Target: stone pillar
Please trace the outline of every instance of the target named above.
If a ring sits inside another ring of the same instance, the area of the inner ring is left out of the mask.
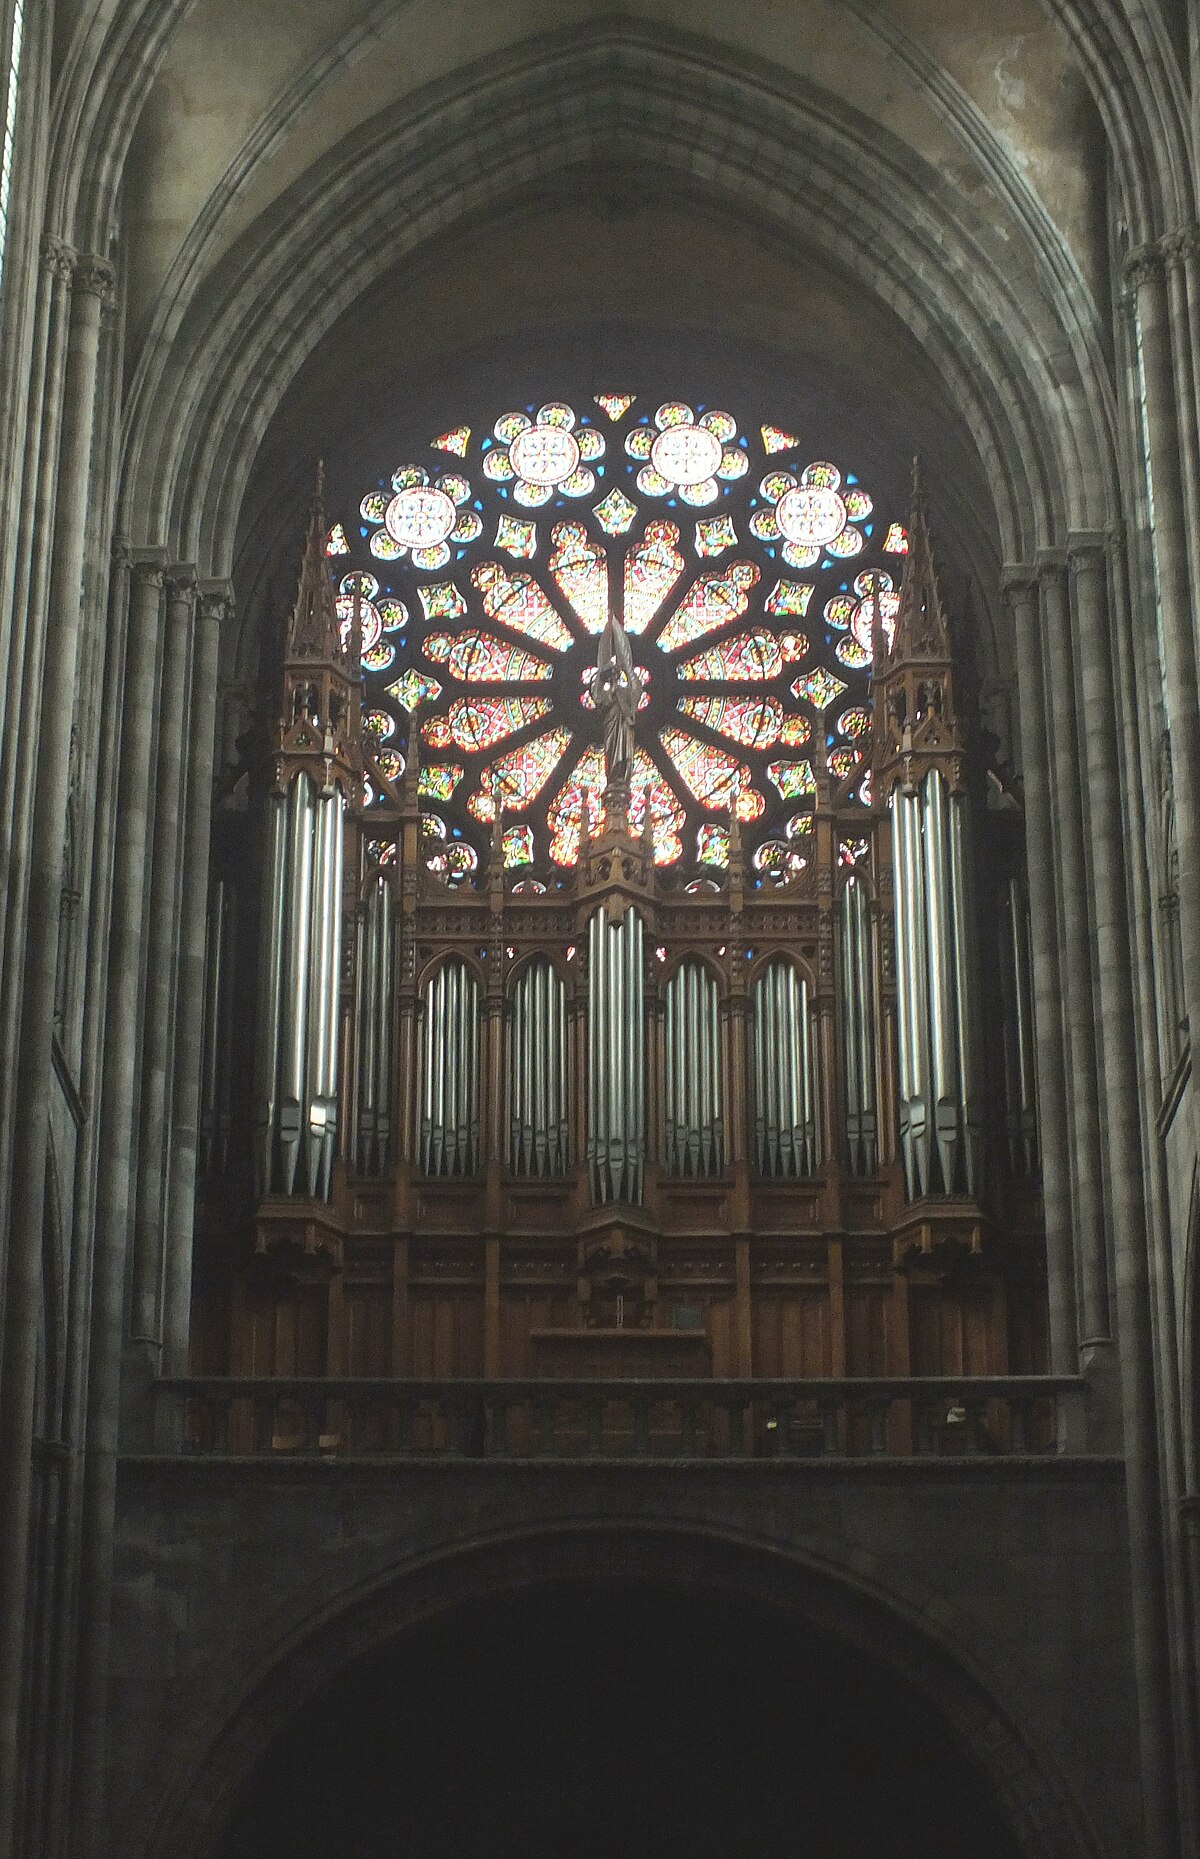
[[[1055,898],[1045,684],[1040,645],[1036,578],[1032,570],[1012,566],[1004,571],[1004,593],[1014,625],[1017,658],[1026,828],[1025,847],[1030,906],[1044,1219],[1047,1245],[1051,1363],[1056,1374],[1074,1374],[1079,1369],[1075,1269],[1072,1233],[1065,1074],[1060,1010],[1063,997]]]
[[[17,1831],[14,1822],[19,1722],[27,1613],[32,1428],[38,1360],[45,1177],[52,1077],[52,1043],[63,837],[68,793],[70,735],[74,713],[87,501],[102,301],[114,288],[113,268],[101,258],[84,258],[75,266],[65,372],[45,647],[38,718],[20,1028],[12,1086],[15,1107],[10,1230],[6,1280],[5,1345],[0,1393],[0,1489],[4,1499],[0,1534],[0,1803],[0,1859],[13,1859]]]
[[[221,627],[231,608],[231,587],[226,581],[201,583],[197,608],[191,686],[191,722],[183,853],[183,888],[180,932],[171,1162],[167,1207],[162,1369],[168,1376],[187,1372],[199,1111],[200,1069],[217,687]]]
[[[148,856],[148,834],[165,566],[163,551],[144,551],[133,562],[116,822],[114,832],[111,925],[108,956],[106,1028],[100,1097],[93,1278],[80,1579],[81,1643],[76,1709],[76,1746],[80,1754],[77,1815],[99,1851],[102,1798],[109,1589],[125,1302],[127,1245],[131,1218],[131,1161],[137,1067],[142,935]]]
[[[3,753],[0,757],[0,869],[6,873],[5,908],[0,914],[0,1077],[14,1077],[24,987],[23,960],[29,857],[38,736],[38,702],[45,648],[48,580],[53,541],[57,476],[75,254],[58,240],[46,240],[42,248],[43,269],[39,293],[39,355],[42,363],[39,394],[31,394],[29,436],[26,448],[13,594],[13,618],[5,680]],[[0,1110],[0,1180],[7,1180],[16,1111],[16,1097],[10,1094]]]
[[[1146,432],[1163,648],[1166,700],[1170,732],[1179,859],[1180,934],[1185,1008],[1188,1016],[1193,1079],[1200,1079],[1200,716],[1183,493],[1175,408],[1176,393],[1170,344],[1168,307],[1163,262],[1157,251],[1146,250],[1131,257],[1126,272],[1135,295],[1145,397]],[[1199,1118],[1200,1093],[1193,1093]]]
[[[1054,800],[1049,810],[1055,830],[1061,916],[1059,942],[1070,1068],[1069,1108],[1074,1137],[1074,1200],[1078,1284],[1078,1323],[1081,1346],[1110,1337],[1102,1152],[1092,972],[1087,906],[1088,888],[1081,782],[1082,732],[1077,726],[1075,670],[1065,563],[1048,558],[1040,564],[1045,686],[1047,695],[1047,761]]]
[[[1130,974],[1131,957],[1118,773],[1121,763],[1112,688],[1111,621],[1106,582],[1104,537],[1075,537],[1069,551],[1080,663],[1081,713],[1092,818],[1092,918],[1103,1029],[1106,1145],[1115,1245],[1115,1285],[1124,1440],[1135,1671],[1138,1688],[1145,1859],[1172,1859],[1179,1849],[1175,1759],[1170,1692],[1157,1428],[1140,1119],[1140,1087]]]
[[[185,716],[191,665],[196,581],[191,569],[173,569],[168,580],[158,703],[159,718],[149,899],[147,918],[136,1209],[133,1235],[131,1341],[143,1349],[151,1373],[160,1367],[162,1335],[163,1254],[171,1070],[171,1034],[175,1008],[180,846],[185,770]]]

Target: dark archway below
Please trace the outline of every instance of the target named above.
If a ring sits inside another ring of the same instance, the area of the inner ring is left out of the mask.
[[[349,1668],[285,1728],[256,1773],[215,1855],[218,1859],[589,1859],[914,1859],[1012,1859],[1017,1850],[980,1768],[916,1690],[842,1639],[724,1588],[607,1579],[562,1583],[495,1596],[428,1621]]]

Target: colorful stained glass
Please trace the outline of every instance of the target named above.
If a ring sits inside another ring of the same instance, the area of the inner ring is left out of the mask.
[[[564,521],[555,526],[552,537],[554,550],[549,559],[549,568],[561,592],[588,632],[599,636],[607,623],[609,608],[607,560],[603,549],[589,538],[583,524]]]
[[[615,422],[620,420],[634,402],[636,396],[625,394],[596,394],[594,399],[611,421]]]
[[[690,792],[701,805],[712,811],[727,810],[736,795],[738,818],[745,819],[757,817],[763,810],[763,801],[753,788],[751,770],[726,751],[704,743],[678,729],[668,728],[659,733],[662,745]]]
[[[788,821],[785,829],[788,839],[794,839],[809,836],[814,830],[814,819],[812,813],[798,813],[791,816]]]
[[[471,435],[471,426],[463,425],[446,432],[431,441],[432,448],[452,453],[461,459],[466,457]]]
[[[378,603],[384,632],[399,630],[408,623],[409,615],[407,607],[403,601],[392,596]]]
[[[394,735],[396,727],[395,720],[388,712],[378,709],[373,709],[365,712],[362,717],[362,727],[373,740],[380,743],[385,742]]]
[[[485,631],[472,630],[457,634],[436,633],[428,636],[424,643],[425,654],[435,662],[445,665],[449,675],[458,681],[472,683],[489,682],[522,683],[548,680],[552,674],[550,665],[540,658]]]
[[[843,712],[837,719],[837,731],[853,742],[859,741],[869,733],[871,724],[870,712],[864,707],[857,706]]]
[[[839,864],[848,867],[853,867],[865,862],[868,850],[867,838],[857,837],[852,839],[844,839],[839,842],[838,853]]]
[[[770,747],[778,740],[783,719],[782,704],[773,696],[750,699],[721,696],[703,697],[686,697],[679,700],[677,708],[694,721],[748,748],[763,749]]]
[[[857,797],[862,804],[869,808],[873,803],[873,792],[872,771],[868,769],[857,791]]]
[[[432,717],[425,724],[423,733],[426,741],[434,748],[456,747],[467,752],[481,752],[490,749],[518,730],[543,718],[550,709],[549,702],[546,698],[489,696],[464,696],[454,699],[445,714]]]
[[[793,762],[775,761],[768,765],[767,776],[785,800],[800,798],[815,793],[815,779],[810,761],[802,760]]]
[[[844,499],[848,517],[853,521],[861,521],[871,514],[873,507],[873,501],[869,495],[859,487],[848,487],[844,493]]]
[[[872,661],[871,652],[860,644],[853,636],[848,635],[838,640],[835,649],[838,660],[850,670],[859,671],[869,667]]]
[[[383,491],[375,491],[365,494],[360,503],[360,513],[365,522],[375,524],[381,523],[390,500],[390,493]]]
[[[851,558],[862,550],[864,540],[860,532],[848,526],[841,534],[825,544],[829,555],[838,559]]]
[[[679,529],[668,521],[654,521],[647,524],[644,536],[628,550],[625,558],[623,625],[631,636],[644,633],[677,582],[685,564],[679,549]]]
[[[778,581],[765,602],[765,610],[768,614],[782,616],[804,616],[806,612],[814,590],[812,584],[793,581],[785,578]]]
[[[637,514],[637,507],[618,486],[614,486],[594,508],[594,516],[608,535],[621,535],[627,532]]]
[[[325,545],[325,554],[329,557],[336,557],[350,554],[350,546],[343,525],[339,522],[334,524],[327,534]]]
[[[762,425],[760,431],[764,450],[769,456],[797,447],[800,442],[795,436],[773,425]]]
[[[812,729],[809,719],[801,713],[794,713],[783,718],[779,738],[781,746],[792,747],[801,747],[811,739]]]
[[[571,647],[571,634],[551,605],[545,593],[531,575],[521,572],[510,572],[497,562],[484,562],[473,568],[471,579],[481,595],[487,616],[513,630],[532,638],[562,653]]]
[[[497,803],[506,811],[523,811],[536,799],[570,744],[570,732],[561,725],[502,755],[484,771],[480,793],[472,797],[470,808],[480,818],[494,818]],[[490,801],[490,808],[479,809],[475,803],[481,800]]]
[[[495,546],[503,549],[512,556],[519,559],[530,559],[535,555],[537,538],[537,526],[535,520],[518,518],[505,514],[499,517],[495,538]]]
[[[819,666],[797,678],[790,687],[797,698],[811,703],[818,710],[823,710],[846,689],[846,684],[823,667]]]
[[[894,523],[889,526],[882,548],[885,553],[900,555],[907,554],[909,546],[909,541],[906,529],[900,523]]]
[[[784,657],[778,640],[774,634],[762,629],[754,629],[717,643],[678,665],[678,677],[688,681],[768,682],[780,674],[784,666]]]
[[[430,871],[444,878],[448,884],[455,885],[474,874],[478,868],[478,856],[473,847],[461,840],[454,840],[442,846],[427,859],[427,866]]]
[[[388,692],[402,708],[412,713],[423,703],[433,703],[441,695],[442,687],[437,679],[410,667],[397,681],[387,687]]]
[[[427,764],[420,769],[418,776],[418,792],[421,797],[446,802],[450,800],[455,790],[465,776],[463,766],[456,764]]]
[[[598,746],[587,750],[577,763],[568,780],[554,797],[547,811],[547,824],[550,834],[550,857],[557,864],[570,867],[577,862],[585,814],[589,836],[596,837],[603,823],[602,796],[606,780],[603,752]]]
[[[766,841],[755,850],[752,861],[754,867],[763,877],[776,884],[784,883],[804,869],[808,861],[794,847],[780,839],[771,839]]]
[[[827,601],[824,608],[824,617],[830,628],[836,631],[844,631],[849,627],[856,602],[852,596],[842,592]]]
[[[385,866],[395,862],[396,854],[396,846],[394,840],[372,839],[367,841],[365,851],[368,864],[378,866]]]
[[[532,828],[526,824],[506,826],[503,831],[502,844],[503,863],[506,870],[532,864],[534,855],[533,834]]]
[[[729,861],[729,832],[726,826],[713,822],[705,822],[697,829],[697,855],[699,863],[727,869]]]
[[[387,671],[394,662],[396,654],[395,647],[385,640],[362,652],[361,661],[363,669],[371,674],[377,675]]]
[[[727,513],[720,516],[699,521],[696,526],[695,544],[697,553],[703,557],[712,557],[737,544],[737,538],[732,519]]]
[[[863,757],[860,751],[846,747],[838,747],[828,752],[827,763],[830,773],[839,782],[849,778],[862,763]]]
[[[756,565],[736,560],[720,573],[710,572],[699,576],[659,635],[658,644],[663,651],[673,651],[742,617],[747,609],[750,591],[761,577]]]
[[[683,854],[681,834],[685,821],[684,809],[670,784],[661,775],[657,767],[645,751],[639,748],[635,754],[631,781],[629,815],[631,829],[636,837],[643,833],[647,804],[650,810],[651,834],[654,847],[654,862],[658,867],[675,863]]]
[[[856,576],[853,589],[860,597],[852,613],[850,624],[852,633],[862,647],[873,656],[876,600],[886,647],[890,650],[899,610],[899,594],[894,588],[891,574],[867,571]]]
[[[427,620],[457,619],[466,613],[466,600],[452,581],[420,587],[419,596]]]
[[[383,777],[394,784],[402,778],[405,768],[405,759],[397,750],[381,749],[374,757],[376,768]]]
[[[547,890],[546,884],[539,880],[528,878],[516,882],[512,887],[512,895],[545,895]]]
[[[357,606],[359,624],[361,628],[361,650],[368,651],[378,642],[382,629],[382,618],[378,609],[370,600],[344,593],[338,595],[335,603],[340,626],[339,631],[343,648],[348,649]]]

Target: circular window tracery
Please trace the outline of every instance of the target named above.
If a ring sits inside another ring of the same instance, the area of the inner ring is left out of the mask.
[[[804,463],[801,439],[773,424],[745,434],[729,412],[669,400],[646,410],[630,395],[601,394],[581,413],[562,400],[501,414],[478,440],[464,424],[431,441],[431,464],[406,463],[360,500],[357,543],[352,525],[334,525],[328,552],[342,558],[364,548],[374,567],[339,573],[336,602],[345,637],[358,613],[365,675],[364,719],[376,766],[391,782],[400,778],[416,713],[427,863],[450,883],[473,881],[487,864],[498,817],[502,860],[524,891],[553,884],[578,858],[583,835],[602,830],[605,780],[599,721],[591,695],[599,639],[611,614],[627,633],[641,688],[629,805],[633,831],[650,830],[657,864],[678,869],[688,885],[713,882],[730,858],[730,818],[737,817],[751,882],[782,883],[805,866],[818,768],[863,803],[872,643],[877,630],[890,640],[899,598],[890,562],[908,547],[901,525],[874,526],[872,498],[851,474],[822,459]],[[385,805],[388,795],[368,778],[371,804]]]

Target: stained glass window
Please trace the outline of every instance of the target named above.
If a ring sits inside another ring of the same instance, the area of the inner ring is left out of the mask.
[[[815,457],[803,436],[770,421],[742,420],[735,409],[612,391],[572,402],[554,398],[446,426],[360,496],[329,530],[330,569],[347,638],[357,616],[362,635],[363,716],[378,776],[400,779],[414,712],[420,723],[422,801],[428,863],[450,883],[473,883],[494,857],[495,826],[512,889],[536,896],[579,859],[582,838],[604,830],[602,723],[591,694],[599,639],[610,616],[627,631],[641,692],[628,806],[632,831],[649,833],[658,865],[678,869],[684,888],[709,887],[730,862],[730,811],[736,811],[750,879],[782,883],[807,866],[817,769],[828,769],[846,805],[868,789],[871,665],[876,634],[894,627],[904,529],[875,512],[872,496],[840,459]]]

